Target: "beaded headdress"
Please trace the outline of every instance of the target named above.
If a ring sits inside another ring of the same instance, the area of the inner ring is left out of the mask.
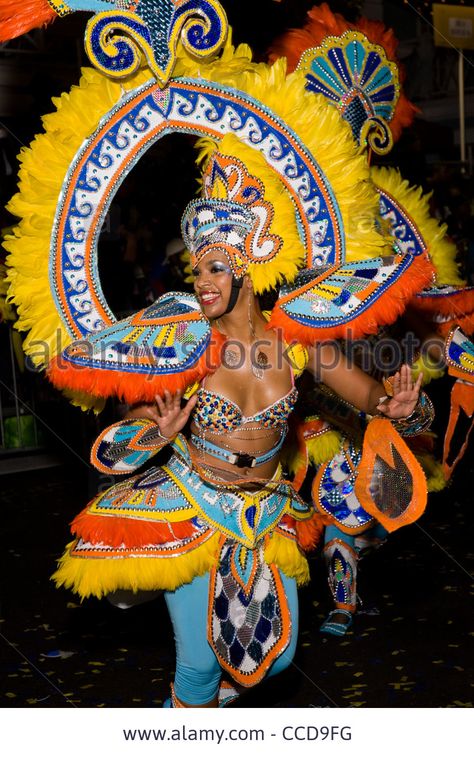
[[[232,137],[225,137],[208,161],[203,176],[201,198],[190,203],[185,211],[182,221],[183,239],[191,255],[191,264],[194,268],[209,252],[218,250],[226,256],[234,276],[239,279],[248,272],[254,285],[254,289],[259,292],[272,287],[282,280],[282,266],[284,262],[285,280],[293,279],[304,262],[305,251],[299,238],[291,202],[280,189],[281,181],[267,165],[261,156]],[[248,164],[236,157],[236,153],[242,153],[264,180],[251,173]],[[286,219],[286,233],[283,233],[282,222],[277,221],[275,203]],[[261,269],[259,278],[253,275],[257,266]],[[272,194],[269,188],[271,182],[275,187]],[[273,203],[266,198],[268,194],[272,195]],[[273,233],[275,225],[280,233]]]

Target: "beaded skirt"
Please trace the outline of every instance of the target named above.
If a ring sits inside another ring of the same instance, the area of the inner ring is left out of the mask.
[[[100,597],[117,590],[173,590],[209,571],[210,577],[208,639],[222,665],[237,681],[248,686],[257,682],[290,641],[291,623],[280,571],[303,584],[309,579],[307,562],[297,544],[295,522],[311,517],[311,509],[303,502],[290,484],[282,479],[280,470],[272,481],[255,481],[252,490],[213,478],[193,463],[186,440],[180,434],[172,444],[173,454],[168,462],[120,482],[95,497],[73,521],[71,529],[75,539],[67,548],[53,577],[57,585],[72,589],[84,598],[92,595]]]

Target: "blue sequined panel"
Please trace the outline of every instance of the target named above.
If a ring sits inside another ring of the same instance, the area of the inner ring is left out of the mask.
[[[160,449],[167,442],[159,435],[159,426],[150,420],[137,418],[119,422],[104,430],[95,443],[91,455],[91,463],[100,470],[117,474],[124,474],[132,472],[142,465]]]
[[[328,567],[328,581],[331,592],[336,603],[352,605],[356,603],[356,562],[357,558],[354,552],[350,549],[342,542],[338,540],[334,540],[327,545],[324,552]]]
[[[112,77],[120,78],[128,76],[140,66],[141,52],[145,54],[149,66],[159,81],[164,85],[170,77],[176,60],[176,48],[179,38],[190,53],[201,58],[214,54],[224,42],[228,28],[226,16],[217,0],[165,0],[141,0],[133,4],[128,0],[98,3],[91,0],[90,4],[95,11],[103,10],[90,19],[86,31],[86,49],[92,63],[101,71]],[[87,1],[81,9],[86,9]]]
[[[365,526],[369,526],[373,519],[362,507],[356,497],[354,489],[357,470],[361,457],[361,452],[351,444],[343,449],[326,464],[320,470],[313,489],[313,501],[316,508],[333,519],[333,521],[345,531],[359,530]],[[318,480],[320,485],[315,486]]]
[[[170,56],[169,45],[169,39],[172,27],[172,20],[174,8],[173,0],[159,0],[159,8],[157,8],[157,0],[140,0],[137,10],[144,21],[149,31],[156,61],[161,69],[165,68]]]
[[[394,198],[379,187],[377,187],[379,194],[380,215],[389,225],[391,233],[395,240],[397,249],[403,254],[416,256],[426,251],[427,245],[418,228],[402,206],[400,206]]]
[[[179,5],[176,9],[173,21],[173,25],[178,25],[182,17],[194,16],[194,23],[190,23],[184,31],[184,38],[183,43],[190,51],[196,54],[201,54],[208,50],[213,50],[218,46],[225,36],[226,31],[225,24],[225,17],[219,7],[218,3],[212,3],[206,0],[187,0]],[[204,23],[195,18],[198,13],[203,18]]]
[[[112,76],[123,76],[133,73],[138,67],[140,63],[140,57],[137,47],[131,43],[127,37],[123,35],[113,35],[113,47],[109,44],[104,45],[104,38],[109,42],[109,38],[112,34],[115,26],[126,27],[129,34],[135,41],[142,40],[149,46],[151,42],[150,31],[140,19],[119,11],[113,14],[109,13],[92,18],[88,26],[86,36],[86,49],[93,65],[103,72],[108,73]]]
[[[361,132],[367,121],[375,120],[384,124],[392,119],[400,93],[397,64],[387,59],[384,49],[371,43],[363,33],[358,31],[348,31],[339,36],[327,37],[319,46],[307,49],[301,57],[298,68],[306,73],[307,89],[322,94],[339,109],[344,119],[350,123],[354,137],[358,142],[361,138]]]
[[[253,550],[226,542],[222,548],[219,567],[212,575],[213,601],[209,641],[221,664],[234,677],[239,676],[241,681],[247,678],[254,684],[264,676],[275,655],[275,646],[280,654],[290,640],[282,638],[285,634],[280,597],[285,596],[277,588],[276,581],[281,579],[275,576],[263,558],[263,547]]]
[[[357,139],[363,125],[367,119],[367,113],[362,100],[359,96],[354,98],[347,107],[343,115],[350,125],[355,139]]]
[[[458,327],[450,336],[446,346],[446,358],[449,368],[465,374],[465,380],[470,383],[474,382],[474,344]]]

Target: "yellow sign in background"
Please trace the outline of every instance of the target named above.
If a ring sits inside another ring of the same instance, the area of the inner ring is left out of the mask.
[[[474,7],[469,7],[436,3],[433,8],[434,41],[436,46],[454,47],[460,49],[474,49]]]

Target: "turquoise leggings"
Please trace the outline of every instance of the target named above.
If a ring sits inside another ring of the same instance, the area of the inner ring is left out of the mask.
[[[355,548],[355,537],[342,531],[336,525],[330,525],[325,528],[324,537],[324,543],[326,544],[333,539],[338,538],[353,549]],[[385,528],[378,523],[376,523],[372,528],[368,529],[365,533],[369,534],[373,537],[381,539],[385,539],[388,533]]]
[[[174,630],[176,649],[176,669],[174,686],[176,697],[185,704],[193,706],[206,704],[217,696],[222,672],[219,662],[207,640],[207,626],[209,574],[205,574],[184,585],[172,592],[165,592],[165,597]],[[298,606],[296,581],[281,574],[289,607],[291,620],[291,636],[289,645],[275,661],[266,675],[272,676],[282,671],[289,666],[295,653],[298,630]]]

